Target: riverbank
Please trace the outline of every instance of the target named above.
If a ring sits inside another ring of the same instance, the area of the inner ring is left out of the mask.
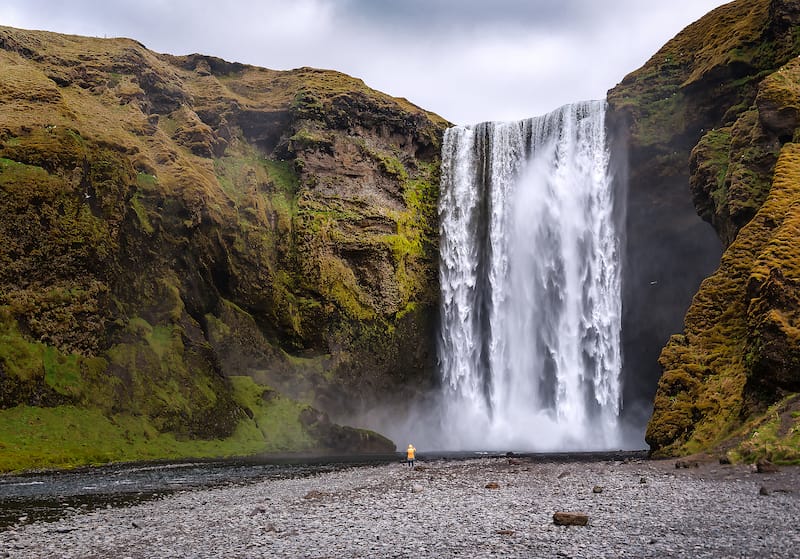
[[[505,458],[420,462],[415,470],[399,463],[349,469],[302,478],[270,480],[248,485],[185,492],[126,508],[113,508],[69,516],[55,522],[10,527],[0,534],[0,557],[141,558],[160,557],[310,557],[314,558],[393,557],[795,557],[800,544],[796,521],[800,516],[800,467],[787,467],[769,475],[756,473],[748,467],[704,463],[676,469],[674,461],[533,462],[527,458]],[[562,527],[553,524],[553,512],[583,512],[590,518],[587,526]]]

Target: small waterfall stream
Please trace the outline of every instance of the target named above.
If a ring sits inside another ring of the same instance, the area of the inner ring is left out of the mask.
[[[438,344],[442,386],[441,418],[442,449],[507,449],[545,451],[610,449],[619,445],[621,292],[620,285],[620,250],[605,133],[605,102],[593,101],[566,106],[547,115],[519,122],[482,124],[448,129],[444,137],[440,207],[441,337]]]

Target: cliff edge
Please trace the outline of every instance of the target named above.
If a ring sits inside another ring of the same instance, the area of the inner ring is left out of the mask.
[[[89,38],[0,27],[0,446],[0,471],[120,460],[310,450],[353,452],[394,450],[394,444],[376,434],[335,424],[389,396],[415,390],[432,377],[437,290],[436,208],[441,137],[446,121],[407,102],[372,90],[361,81],[336,72],[309,68],[277,72],[200,55],[174,56],[153,53],[134,40]]]
[[[685,316],[683,333],[671,336],[660,355],[661,374],[646,438],[656,456],[709,452],[728,452],[733,459],[767,458],[784,461],[800,460],[800,396],[800,250],[797,243],[800,172],[798,140],[800,84],[800,5],[789,0],[739,0],[718,8],[685,30],[608,94],[613,115],[631,127],[631,198],[654,187],[670,186],[671,190],[654,197],[691,197],[696,213],[714,227],[724,249],[718,269],[702,282]],[[664,213],[656,225],[690,237],[683,225],[687,215]],[[698,251],[670,254],[694,273],[702,270],[693,263]],[[679,168],[677,179],[671,182],[661,179]],[[638,263],[634,257],[625,264],[634,268]],[[647,308],[646,296],[635,301]],[[636,225],[628,235],[637,236]]]

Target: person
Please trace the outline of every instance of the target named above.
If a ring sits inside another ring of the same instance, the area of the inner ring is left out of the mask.
[[[410,468],[414,466],[415,456],[416,449],[414,448],[412,444],[409,444],[407,450],[407,462]]]

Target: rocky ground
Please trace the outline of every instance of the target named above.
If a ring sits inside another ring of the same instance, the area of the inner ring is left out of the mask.
[[[126,508],[115,508],[70,516],[56,522],[14,526],[0,533],[0,557],[143,558],[225,557],[229,558],[276,557],[342,558],[361,557],[714,557],[797,557],[800,549],[800,469],[791,466],[772,473],[758,473],[751,467],[688,462],[631,460],[626,461],[538,463],[525,458],[505,457],[460,461],[419,462],[415,470],[400,464],[356,468],[299,479],[272,480],[250,485],[187,492]],[[588,515],[587,526],[555,526],[553,516],[555,512],[579,512]]]

